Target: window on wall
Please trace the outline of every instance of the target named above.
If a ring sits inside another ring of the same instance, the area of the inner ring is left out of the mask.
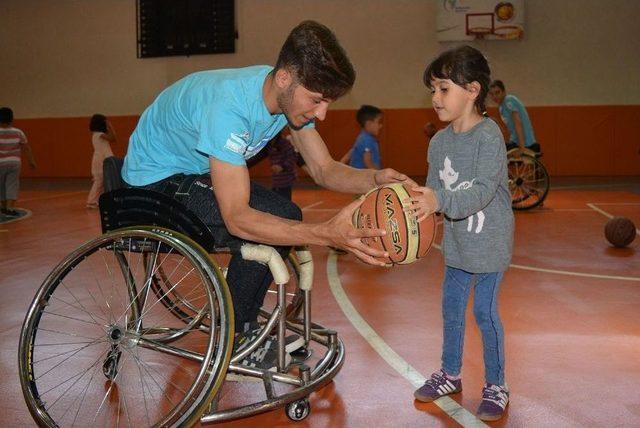
[[[137,20],[137,57],[142,58],[185,55],[228,53],[235,53],[235,42],[236,36],[234,6],[234,0],[136,0]]]

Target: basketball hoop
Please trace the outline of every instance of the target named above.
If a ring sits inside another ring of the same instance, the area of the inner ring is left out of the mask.
[[[493,30],[491,28],[485,27],[472,27],[474,28],[469,28],[467,31],[467,35],[473,35],[476,40],[480,40],[484,39],[485,36],[493,34]]]
[[[509,40],[522,39],[524,32],[522,27],[514,25],[508,25],[496,27],[493,33],[495,36],[501,39]]]

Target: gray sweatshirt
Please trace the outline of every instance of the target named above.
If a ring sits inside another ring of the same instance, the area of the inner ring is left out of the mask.
[[[455,134],[451,125],[437,133],[431,140],[428,152],[429,167],[426,185],[435,191],[440,206],[439,211],[444,214],[444,230],[443,251],[446,265],[473,273],[483,273],[505,271],[511,260],[513,244],[514,219],[511,207],[511,198],[508,186],[507,158],[504,141],[498,125],[491,119],[485,118],[469,131]]]

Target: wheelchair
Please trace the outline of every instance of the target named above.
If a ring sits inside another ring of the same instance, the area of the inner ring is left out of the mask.
[[[508,177],[509,187],[512,198],[512,210],[528,210],[542,205],[548,194],[550,186],[550,179],[547,171],[543,164],[539,159],[543,154],[527,150],[517,156],[518,149],[512,149],[507,152],[508,166]]]
[[[297,248],[286,263],[271,246],[244,244],[240,250],[243,257],[268,265],[275,280],[261,311],[261,331],[257,338],[234,354],[234,313],[223,267],[217,262],[216,255],[229,256],[229,249],[216,248],[211,231],[179,202],[163,194],[147,190],[123,187],[120,177],[121,159],[110,158],[105,161],[105,193],[99,198],[103,234],[81,246],[63,259],[47,277],[33,299],[22,326],[19,348],[19,373],[24,398],[34,421],[40,426],[127,426],[180,427],[233,420],[284,407],[289,418],[295,421],[304,419],[310,413],[309,394],[330,382],[343,366],[345,349],[336,332],[311,322],[311,297],[313,264],[310,252],[305,248]],[[247,355],[261,350],[260,345],[275,338],[277,342],[277,371],[268,371],[241,364]],[[287,365],[285,345],[287,332],[304,337],[304,346],[296,352],[297,360]]]

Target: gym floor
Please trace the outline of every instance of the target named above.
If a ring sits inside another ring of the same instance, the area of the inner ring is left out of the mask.
[[[640,316],[640,237],[625,249],[614,249],[605,240],[603,230],[609,216],[625,216],[640,227],[640,177],[616,179],[556,179],[543,208],[516,213],[516,233],[514,255],[500,292],[500,310],[506,333],[507,379],[512,394],[507,416],[492,426],[640,426]],[[480,337],[470,309],[468,313],[463,370],[464,391],[441,403],[424,404],[413,401],[413,389],[439,367],[441,347],[441,284],[444,268],[439,246],[435,246],[426,258],[412,265],[385,269],[367,266],[350,255],[337,255],[327,248],[313,247],[315,270],[313,311],[314,321],[338,331],[347,348],[345,365],[332,383],[311,396],[311,414],[304,422],[292,423],[281,409],[221,426],[393,427],[483,425],[473,415],[478,405],[484,380]],[[24,220],[0,224],[0,282],[3,294],[0,304],[0,407],[4,426],[33,426],[33,422],[24,403],[17,373],[17,351],[20,329],[27,307],[44,278],[65,255],[100,233],[99,213],[84,208],[88,182],[69,180],[56,181],[25,180],[18,205],[34,213]],[[322,221],[331,217],[340,207],[353,200],[351,195],[340,195],[306,185],[294,189],[294,197],[308,221]]]

